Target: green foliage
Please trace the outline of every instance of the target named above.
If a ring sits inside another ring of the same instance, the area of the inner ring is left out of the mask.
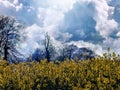
[[[40,62],[33,62],[14,64],[9,64],[9,66],[5,60],[2,60],[0,63],[0,90],[115,90],[120,90],[120,61],[118,60],[109,60],[103,57],[99,57],[101,58],[97,58],[94,60],[78,61],[71,61],[67,59],[67,60],[63,62],[59,62],[56,64],[53,62],[48,63],[47,60],[44,60]],[[115,57],[114,53],[113,56]]]

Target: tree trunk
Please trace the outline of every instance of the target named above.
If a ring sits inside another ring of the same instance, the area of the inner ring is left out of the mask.
[[[48,62],[50,62],[50,54],[48,50],[46,50],[46,57]]]
[[[5,44],[4,51],[4,59],[7,60],[8,59],[7,55],[8,57],[8,50]]]

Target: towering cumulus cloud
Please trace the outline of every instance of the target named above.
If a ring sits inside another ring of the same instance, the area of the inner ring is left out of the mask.
[[[119,30],[120,24],[120,1],[118,0],[63,0],[65,1],[59,0],[9,0],[0,0],[0,13],[2,14],[9,15],[14,17],[22,23],[25,24],[26,29],[25,30],[26,35],[26,39],[22,41],[21,46],[21,52],[25,52],[25,53],[29,54],[35,50],[35,48],[39,47],[43,48],[42,47],[41,43],[37,44],[44,39],[44,35],[47,31],[48,32],[52,38],[56,46],[56,47],[60,45],[62,44],[60,43],[73,43],[77,45],[79,47],[87,47],[92,49],[98,54],[102,54],[107,47],[112,47],[110,48],[118,53],[120,53],[119,45],[120,43],[120,28]]]

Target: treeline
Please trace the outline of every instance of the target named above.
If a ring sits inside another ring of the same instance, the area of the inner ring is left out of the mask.
[[[120,59],[116,58],[113,59],[101,57],[102,58],[98,58],[90,60],[83,60],[81,61],[77,60],[72,61],[68,59],[63,62],[58,62],[56,63],[52,62],[48,63],[47,60],[43,60],[40,62],[31,62],[15,64],[9,64],[4,60],[3,59],[0,63],[0,90],[120,90]]]
[[[44,59],[47,59],[48,62],[55,60],[63,61],[67,58],[71,60],[75,59],[76,58],[81,60],[82,59],[86,59],[93,58],[95,57],[95,53],[93,51],[86,48],[83,48],[81,49],[76,46],[72,44],[70,45],[65,44],[67,43],[63,43],[63,46],[56,48],[54,43],[51,41],[53,41],[48,33],[45,33],[44,38],[43,40],[39,41],[38,42],[38,45],[44,47],[42,48],[38,48],[26,58],[27,57],[21,54],[23,53],[19,52],[18,48],[19,44],[20,46],[21,40],[24,41],[24,39],[22,39],[27,37],[24,35],[23,35],[25,27],[14,19],[13,17],[8,16],[0,15],[0,57],[1,57],[6,60],[10,63],[19,63],[21,61],[28,61],[35,60],[39,62],[40,61]],[[42,41],[42,44],[39,45],[39,42],[41,43]],[[64,48],[61,48],[62,47]]]

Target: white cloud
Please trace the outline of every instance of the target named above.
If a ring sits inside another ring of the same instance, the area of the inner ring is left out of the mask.
[[[35,24],[33,24],[33,25],[26,28],[25,30],[27,34],[27,37],[33,39],[34,39],[34,41],[41,39],[43,39],[43,37],[41,37],[44,31],[42,28]]]
[[[120,54],[120,38],[116,39],[110,38],[106,38],[108,39],[104,40],[103,44],[102,42],[103,49],[107,49],[109,46],[111,49],[111,51],[113,51],[117,53],[118,54]]]
[[[80,47],[88,47],[95,51],[97,54],[101,54],[108,46],[112,48],[112,50],[114,50],[118,52],[119,48],[119,45],[120,39],[116,39],[110,38],[110,36],[115,30],[117,33],[118,24],[112,17],[110,17],[114,12],[114,7],[109,6],[108,3],[112,0],[63,0],[65,1],[59,0],[32,0],[26,1],[28,0],[23,0],[23,2],[27,3],[28,7],[27,5],[26,7],[24,3],[20,3],[19,0],[0,0],[0,12],[4,12],[8,14],[11,12],[12,9],[14,15],[15,14],[17,15],[14,17],[22,17],[18,19],[21,20],[25,20],[29,26],[25,29],[27,37],[26,41],[25,41],[21,44],[23,52],[25,52],[29,53],[30,52],[28,51],[33,52],[34,49],[39,46],[37,43],[39,41],[43,39],[44,37],[45,32],[47,32],[50,34],[57,46],[59,46],[62,42],[54,39],[61,37],[61,41],[64,40],[63,42],[67,41],[68,40],[73,36],[72,33],[67,33],[70,31],[66,31],[64,34],[62,30],[61,31],[61,27],[63,28],[65,27],[62,27],[64,23],[66,13],[70,11],[75,5],[75,3],[80,3],[77,5],[83,5],[81,6],[86,7],[82,9],[89,10],[93,13],[92,15],[90,14],[92,18],[96,21],[96,31],[98,31],[103,38],[104,36],[105,40],[104,39],[103,43],[97,44],[95,44],[83,41],[74,41],[70,42],[73,43]],[[77,36],[75,37],[84,36],[82,37],[86,36],[86,33],[84,33],[84,28],[83,30],[78,28],[78,29],[75,35]],[[76,9],[76,13],[79,12],[80,12],[77,16],[78,20],[80,15],[84,17],[83,18],[86,18],[87,15],[84,16],[84,11],[82,14],[79,10],[77,11]],[[88,4],[91,3],[95,6],[92,7],[95,9],[88,8],[86,4]],[[120,37],[120,32],[118,32],[116,36]],[[67,26],[71,28],[73,27],[71,26]],[[70,13],[70,18],[72,18]],[[93,14],[94,16],[95,17],[92,17]],[[76,31],[72,31],[73,33]],[[89,14],[89,12],[86,13]],[[81,20],[82,23],[82,18]],[[2,10],[1,8],[2,6]]]
[[[13,3],[14,4],[16,5],[20,2],[18,0],[14,0]]]
[[[59,24],[63,22],[62,21],[64,18],[64,14],[59,11],[49,8],[46,10],[46,15],[44,21],[44,26],[47,27],[45,26],[56,25],[61,25]]]
[[[42,45],[38,45],[42,43],[41,42],[44,38],[45,33],[43,29],[37,25],[35,24],[34,24],[30,26],[25,29],[26,36],[25,34],[26,38],[24,41],[24,42],[21,43],[21,52],[25,54],[26,55],[28,55],[32,53],[35,49],[39,47],[42,48]]]
[[[54,0],[47,0],[46,3],[48,3],[49,6],[53,8],[63,12],[67,12],[68,10],[72,9],[73,5],[76,1],[77,0],[67,0],[61,1],[63,0],[56,0],[58,1]]]
[[[109,17],[112,12],[113,12],[114,8],[108,5],[106,0],[93,0],[94,5],[95,3],[95,8],[96,12],[94,18],[96,22],[96,30],[100,32],[100,36],[101,35],[105,38],[109,37],[110,34],[114,32],[112,31],[116,31],[117,26],[118,28],[118,24],[114,19],[110,19]]]
[[[94,44],[89,42],[81,41],[73,41],[69,43],[73,43],[79,47],[87,47],[95,51],[96,53],[101,55],[107,47],[105,46],[110,46],[113,50],[117,50],[118,48],[119,47],[115,48],[114,47],[118,40],[109,39],[109,35],[111,35],[114,31],[118,30],[116,29],[118,25],[118,24],[114,19],[110,18],[109,19],[110,15],[112,15],[114,8],[108,5],[108,4],[106,3],[110,1],[102,0],[99,1],[95,0],[66,0],[62,1],[50,0],[45,0],[43,6],[42,6],[40,2],[43,2],[41,1],[36,1],[40,3],[41,6],[38,5],[37,8],[38,8],[37,17],[39,22],[39,19],[42,23],[42,26],[33,25],[27,29],[29,40],[28,41],[29,44],[31,44],[29,47],[30,48],[32,48],[33,45],[31,43],[36,43],[36,41],[39,35],[43,36],[43,33],[48,32],[51,36],[56,44],[56,46],[62,45],[60,44],[63,43],[56,40],[54,39],[60,36],[62,41],[63,39],[66,40],[62,42],[64,42],[73,36],[71,35],[73,34],[69,34],[66,30],[66,33],[62,33],[59,28],[63,23],[65,18],[64,16],[66,12],[70,11],[73,7],[74,3],[79,2],[81,6],[82,4],[84,7],[84,4],[88,3],[92,3],[94,5],[95,9],[95,11],[93,11],[94,17],[93,17],[96,22],[96,31],[98,31],[99,32],[101,36],[105,38],[104,42],[99,44]],[[85,33],[83,31],[79,30],[78,31],[76,35],[78,35],[85,36]],[[114,43],[112,46],[111,42],[115,42]],[[29,42],[29,41],[33,41],[34,42]],[[42,31],[42,33],[38,33],[40,32]],[[116,34],[119,35],[119,34],[120,33]],[[37,43],[36,46],[37,48]],[[30,40],[29,38],[31,38]],[[45,6],[46,5],[48,6]],[[43,7],[44,6],[46,7]]]
[[[7,0],[2,1],[4,0],[0,0],[0,4],[1,2],[5,7],[9,8],[7,7],[14,7],[14,5]]]
[[[104,51],[101,45],[97,44],[99,45],[95,44],[94,44],[87,42],[80,40],[82,41],[72,41],[68,44],[73,44],[79,47],[79,48],[83,48],[84,47],[89,48],[94,51],[95,51],[96,54],[101,55],[102,55]]]
[[[44,20],[46,13],[46,9],[41,7],[39,8],[38,9],[38,14],[37,15],[38,19],[43,20]]]
[[[73,36],[72,35],[72,34],[67,33],[69,32],[63,33],[61,32],[60,27],[63,25],[64,21],[64,17],[65,13],[72,9],[74,4],[76,1],[77,0],[66,0],[62,1],[50,0],[52,1],[48,0],[45,0],[45,2],[47,6],[48,7],[42,7],[42,5],[40,6],[39,7],[37,15],[38,16],[38,20],[41,20],[43,25],[41,26],[44,28],[45,32],[47,32],[52,36],[55,38],[57,38],[61,37],[61,41],[62,39],[64,43],[66,41]]]
[[[44,28],[45,27],[54,27],[54,29],[58,28],[62,23],[63,25],[64,19],[64,14],[71,9],[72,9],[73,6],[75,2],[75,0],[66,0],[62,1],[50,0],[52,1],[48,0],[46,0],[44,1],[43,6],[45,2],[46,5],[48,6],[46,7],[41,6],[43,5],[39,6],[38,5],[38,10],[37,14],[38,20],[42,20]],[[57,30],[52,30],[55,31]]]
[[[16,10],[17,11],[18,11],[23,8],[23,4],[21,2],[20,4],[18,0],[15,0],[11,2],[8,0],[0,0],[0,4],[1,4],[6,8],[11,9],[9,8],[13,9],[12,8]]]
[[[16,9],[16,11],[18,11],[23,8],[23,4],[21,3],[15,7]]]
[[[119,31],[116,36],[120,37],[120,31]]]

